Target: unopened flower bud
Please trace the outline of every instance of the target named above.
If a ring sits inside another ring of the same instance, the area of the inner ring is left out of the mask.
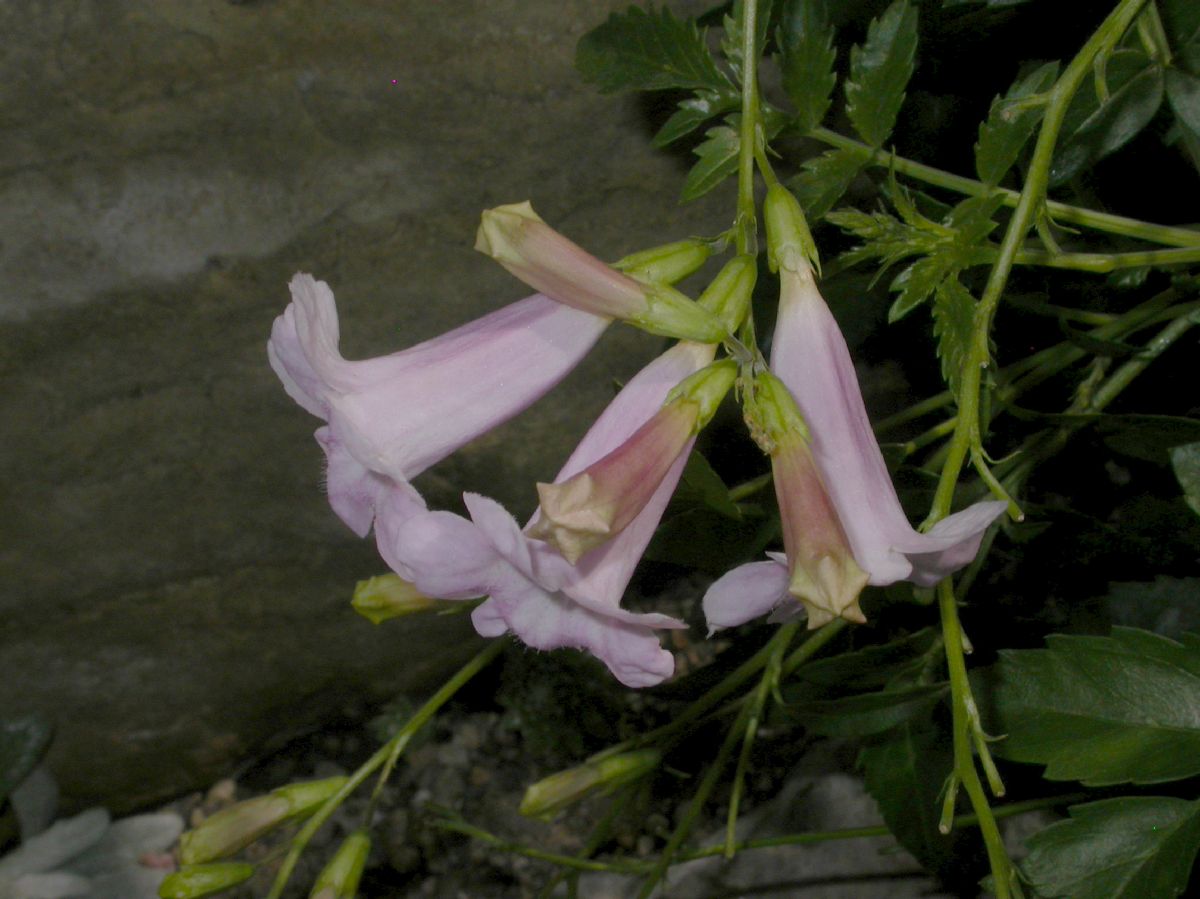
[[[669,394],[664,405],[625,442],[580,473],[556,484],[537,484],[540,502],[539,514],[528,534],[553,544],[568,561],[575,563],[584,555],[612,539],[636,518],[680,456],[688,452],[697,432],[707,424],[736,378],[736,363],[727,359],[710,365],[683,380]]]
[[[423,612],[442,607],[443,602],[426,596],[417,590],[414,585],[394,574],[384,574],[357,582],[351,603],[355,611],[375,624],[394,618]]]
[[[768,245],[768,263],[772,272],[778,271],[780,267],[790,271],[797,271],[810,265],[819,272],[820,268],[819,255],[800,204],[792,192],[778,182],[769,187],[764,202],[764,216],[766,225]]]
[[[346,783],[347,777],[335,777],[322,780],[291,784],[264,795],[238,803],[207,818],[197,827],[183,834],[180,841],[180,858],[185,865],[200,864],[232,855],[283,823],[308,816]]]
[[[558,302],[596,315],[625,320],[651,333],[708,343],[719,342],[728,335],[718,319],[676,290],[663,283],[643,283],[609,266],[551,228],[524,202],[484,211],[475,247],[495,259],[522,281]]]
[[[170,874],[161,881],[158,890],[159,899],[195,899],[224,891],[249,879],[255,872],[255,868],[252,864],[237,862],[228,862],[192,865],[185,865],[179,870]]]
[[[725,264],[697,301],[699,305],[717,315],[731,333],[741,324],[749,307],[757,276],[757,260],[753,255],[743,254],[734,257]]]
[[[363,873],[371,844],[370,838],[365,830],[358,830],[348,836],[318,876],[310,894],[310,899],[352,899],[356,896],[358,885]]]
[[[698,270],[712,254],[712,247],[708,241],[692,238],[637,252],[626,256],[614,263],[613,267],[640,281],[656,283],[674,284]]]
[[[661,762],[661,751],[654,749],[642,749],[607,757],[559,772],[541,780],[527,788],[519,809],[522,815],[546,820],[562,810],[590,795],[605,795],[619,787],[637,780],[654,770]]]

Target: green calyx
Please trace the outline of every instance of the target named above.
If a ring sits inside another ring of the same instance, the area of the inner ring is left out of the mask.
[[[698,431],[708,424],[725,396],[737,378],[737,364],[731,359],[723,359],[709,365],[688,377],[675,386],[668,395],[664,405],[676,402],[686,402],[694,404],[697,408],[697,418],[694,428]]]

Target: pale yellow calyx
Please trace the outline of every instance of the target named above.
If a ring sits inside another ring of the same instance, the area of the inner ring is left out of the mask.
[[[499,206],[484,212],[476,236],[475,249],[501,262],[519,262],[524,259],[520,249],[529,225],[535,223],[545,225],[544,221],[533,209],[529,200],[524,202]]]
[[[808,628],[814,629],[839,617],[855,623],[865,623],[866,619],[859,605],[859,595],[870,577],[851,556],[847,554],[837,557],[826,555],[793,569],[787,591],[802,603],[808,612]]]
[[[551,543],[572,565],[588,552],[606,542],[611,535],[617,508],[615,503],[599,498],[595,480],[585,472],[558,484],[536,484],[540,502],[540,514],[529,531],[530,536]]]

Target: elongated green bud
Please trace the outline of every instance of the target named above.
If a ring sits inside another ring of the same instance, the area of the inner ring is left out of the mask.
[[[712,249],[708,241],[692,238],[637,252],[624,257],[612,265],[639,281],[657,283],[674,284],[698,270],[712,254]]]
[[[737,378],[737,363],[727,358],[715,362],[687,377],[672,389],[664,402],[664,406],[677,402],[694,403],[698,410],[697,417],[692,426],[692,432],[696,433],[708,424],[725,396]]]
[[[392,573],[369,578],[356,584],[351,604],[355,611],[375,624],[379,624],[386,620],[432,610],[443,606],[442,601],[430,598],[419,592],[414,585]]]
[[[310,894],[310,899],[354,899],[365,867],[371,844],[370,838],[365,830],[358,830],[348,836],[318,876]]]
[[[795,196],[783,184],[775,183],[768,190],[764,203],[764,213],[768,243],[768,263],[772,272],[778,271],[780,267],[793,271],[799,271],[806,263],[820,273],[819,255],[801,207]]]
[[[291,784],[264,795],[238,803],[209,817],[197,827],[183,834],[180,841],[180,858],[185,865],[199,864],[231,856],[284,822],[308,816],[346,783],[347,777],[336,777],[328,779]]]
[[[255,872],[255,866],[247,863],[232,862],[192,865],[185,865],[179,870],[168,875],[159,885],[158,892],[159,899],[196,899],[222,892],[248,880]]]
[[[735,331],[744,318],[749,307],[757,276],[757,262],[755,257],[750,255],[738,255],[728,261],[698,299],[698,304],[716,315],[731,333]]]
[[[637,780],[654,770],[661,762],[661,751],[654,749],[643,749],[607,757],[556,773],[528,787],[522,800],[519,810],[522,815],[547,820],[560,811],[590,795],[604,795],[621,786]]]

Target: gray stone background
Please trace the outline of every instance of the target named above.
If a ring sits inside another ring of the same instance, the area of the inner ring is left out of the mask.
[[[464,618],[413,620],[373,628],[347,606],[353,582],[382,570],[370,541],[359,541],[331,514],[323,497],[315,421],[287,398],[266,363],[265,342],[293,271],[305,269],[330,282],[339,298],[347,357],[390,352],[441,332],[529,292],[470,247],[482,208],[529,198],[546,219],[606,259],[664,240],[723,228],[727,197],[680,209],[681,161],[652,151],[637,103],[600,95],[577,79],[571,63],[576,39],[626,0],[350,0],[63,0],[15,0],[0,7],[0,458],[0,717],[38,711],[58,726],[50,760],[70,807],[100,802],[119,812],[210,782],[269,738],[313,726],[351,701],[428,689],[475,647]],[[659,340],[615,327],[578,371],[538,407],[425,475],[420,484],[435,504],[453,504],[462,489],[484,489],[521,514],[532,506],[532,480],[551,474],[610,394],[611,377],[626,377],[659,349]]]

